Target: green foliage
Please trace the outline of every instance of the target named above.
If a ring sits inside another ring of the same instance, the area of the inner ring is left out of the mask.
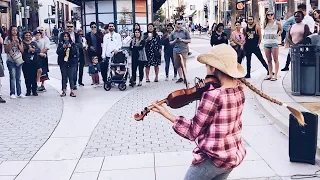
[[[164,23],[165,19],[165,15],[163,10],[162,7],[153,15],[154,20],[161,22],[159,23]]]
[[[174,20],[178,19],[181,17],[179,16],[184,16],[185,14],[186,7],[187,6],[183,5],[179,7],[176,7],[175,12],[172,16],[171,18]]]

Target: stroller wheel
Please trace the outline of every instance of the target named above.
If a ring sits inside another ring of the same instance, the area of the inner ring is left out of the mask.
[[[112,81],[111,86],[115,86],[115,83],[113,82]]]
[[[111,84],[107,83],[104,84],[104,88],[107,92],[108,91],[111,89]]]
[[[126,90],[126,84],[122,83],[118,85],[118,88],[122,91]]]

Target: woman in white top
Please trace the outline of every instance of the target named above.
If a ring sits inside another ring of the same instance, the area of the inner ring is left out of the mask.
[[[279,49],[278,42],[278,38],[280,38],[282,31],[282,27],[280,23],[274,19],[274,12],[269,10],[268,12],[267,10],[266,17],[264,27],[264,34],[263,38],[264,42],[264,48],[266,57],[268,61],[268,65],[269,75],[265,80],[267,80],[276,81],[279,69],[279,63],[278,59]],[[273,72],[272,56],[275,64],[275,73],[273,74],[272,70]]]

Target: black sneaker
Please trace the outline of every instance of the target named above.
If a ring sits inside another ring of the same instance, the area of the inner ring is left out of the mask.
[[[245,78],[251,78],[251,75],[250,74],[246,74]]]
[[[289,71],[289,68],[287,67],[283,67],[285,68],[281,69],[281,71]]]
[[[180,83],[184,81],[183,78],[179,78],[176,82],[176,83]]]
[[[6,102],[0,95],[0,103],[6,103]]]
[[[76,85],[73,89],[73,90],[77,90],[77,86]]]
[[[84,84],[83,83],[79,83],[79,86],[84,86]]]
[[[41,87],[38,87],[37,91],[41,92],[45,92],[46,90],[44,86],[39,86]]]
[[[25,96],[31,96],[31,92],[27,92]]]
[[[32,95],[34,96],[38,96],[38,93],[37,92],[33,92]]]

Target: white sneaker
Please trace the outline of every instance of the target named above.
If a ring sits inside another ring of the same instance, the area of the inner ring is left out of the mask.
[[[19,98],[26,98],[26,96],[22,94],[17,97]]]
[[[166,76],[165,81],[168,81],[170,79],[167,77]]]
[[[94,86],[94,88],[97,88],[98,87],[95,83]]]
[[[177,77],[175,77],[171,80],[176,81],[177,79]]]
[[[9,97],[12,99],[16,99],[17,97],[13,94]]]

